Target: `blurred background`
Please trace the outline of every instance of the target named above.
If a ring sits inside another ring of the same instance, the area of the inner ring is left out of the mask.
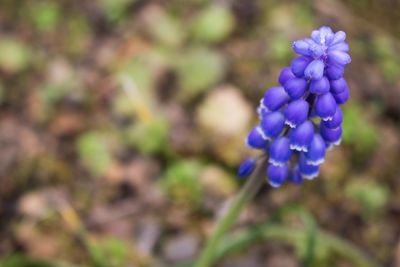
[[[346,31],[351,49],[352,62],[347,69],[346,76],[351,89],[351,101],[344,106],[344,133],[342,145],[329,153],[318,179],[298,186],[288,184],[275,191],[266,185],[244,212],[231,233],[241,234],[248,242],[223,242],[229,247],[222,248],[216,266],[224,267],[366,266],[400,266],[400,3],[392,0],[251,1],[237,0],[153,0],[48,0],[26,1],[2,0],[0,4],[0,266],[176,266],[194,261],[226,200],[237,192],[243,182],[235,177],[237,165],[250,153],[243,142],[247,132],[257,121],[256,108],[265,90],[277,84],[278,74],[295,56],[291,48],[292,41],[309,36],[312,29],[325,25]],[[253,230],[261,227],[265,233],[261,236]]]

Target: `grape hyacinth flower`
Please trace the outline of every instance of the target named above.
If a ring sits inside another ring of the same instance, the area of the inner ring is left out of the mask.
[[[286,180],[300,185],[304,179],[313,179],[318,176],[320,166],[324,161],[327,150],[333,146],[339,145],[341,140],[343,115],[340,106],[348,100],[349,96],[348,82],[343,78],[345,66],[350,63],[349,46],[345,41],[346,35],[343,31],[333,32],[327,25],[311,32],[311,37],[293,42],[292,48],[299,56],[291,62],[290,66],[283,69],[278,78],[279,86],[268,89],[261,100],[257,110],[260,120],[260,124],[251,130],[247,138],[247,145],[251,148],[258,149],[268,156],[268,165],[266,171],[269,183],[273,187],[280,187]],[[256,161],[253,157],[245,160],[239,168],[239,177],[248,176],[255,169]]]

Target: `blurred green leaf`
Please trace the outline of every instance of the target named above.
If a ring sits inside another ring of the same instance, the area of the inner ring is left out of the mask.
[[[368,218],[375,215],[380,212],[384,208],[387,203],[390,194],[388,189],[383,185],[373,181],[367,181],[365,179],[351,180],[346,186],[345,191],[347,197],[358,203],[363,207],[364,215]]]
[[[107,18],[111,21],[117,21],[122,18],[123,12],[127,9],[128,5],[133,3],[137,0],[100,0],[99,3],[101,10],[105,13]]]
[[[225,6],[221,5],[209,5],[202,11],[200,13],[194,21],[192,27],[192,33],[195,39],[207,42],[217,42],[222,40],[228,36],[232,32],[234,25],[234,18],[229,8]]]
[[[34,5],[32,5],[33,10],[32,11],[32,18],[35,25],[40,31],[51,31],[55,29],[59,21],[61,16],[59,7],[55,1],[44,1],[46,2],[41,2],[37,3]]]
[[[0,68],[13,73],[20,71],[28,66],[30,62],[32,57],[31,50],[25,44],[20,41],[16,39],[8,38],[2,38],[0,41]]]
[[[22,254],[13,254],[13,255],[5,257],[1,259],[0,260],[0,267],[79,267],[76,265],[70,264],[70,263],[54,261],[48,261],[37,259],[32,258]]]
[[[398,77],[400,74],[400,59],[396,51],[393,46],[393,43],[388,36],[382,35],[376,35],[373,40],[373,44],[372,46],[376,55],[377,61],[378,59],[378,64],[382,72],[386,79],[393,82],[397,81]]]
[[[268,52],[272,58],[282,62],[286,62],[289,61],[293,53],[291,47],[286,44],[289,44],[290,42],[286,37],[282,36],[276,36],[272,38],[271,43],[271,50],[269,51]]]
[[[64,35],[66,39],[63,44],[66,45],[67,52],[72,53],[74,55],[83,55],[83,53],[86,53],[86,49],[91,35],[91,28],[85,16],[79,14],[75,14],[73,18],[65,22],[65,30],[66,34]]]
[[[82,134],[79,138],[77,142],[77,149],[80,157],[83,162],[89,170],[91,172],[95,175],[104,175],[112,163],[112,156],[107,146],[106,140],[104,135],[98,132],[93,131]]]
[[[178,162],[177,162],[168,167],[164,176],[161,181],[161,185],[164,190],[174,203],[190,208],[194,208],[198,206],[202,199],[203,192],[201,184],[199,180],[199,176],[202,166],[200,162],[192,160],[183,160]]]
[[[344,143],[353,145],[358,156],[367,156],[376,147],[378,140],[379,133],[375,126],[368,119],[364,113],[363,114],[362,108],[359,104],[355,103],[350,103],[343,107],[343,129],[344,129],[342,138]]]
[[[92,242],[90,246],[91,252],[96,259],[101,262],[103,266],[114,267],[124,266],[126,262],[128,254],[128,249],[125,243],[118,239],[109,237],[111,238],[106,238],[102,240],[98,240],[96,243]]]
[[[186,32],[181,24],[182,21],[175,18],[168,13],[162,9],[158,7],[152,7],[147,10],[145,23],[146,27],[145,29],[154,39],[162,44],[172,47],[177,47],[181,45],[185,37]]]
[[[169,147],[168,142],[169,124],[165,119],[161,118],[155,118],[151,120],[144,122],[138,121],[125,132],[127,142],[132,145],[140,151],[144,153],[149,154],[163,151],[167,151]]]
[[[199,48],[190,50],[183,54],[178,59],[177,70],[180,84],[182,88],[181,96],[186,99],[192,98],[205,91],[220,80],[223,76],[225,71],[225,65],[224,58],[215,51]]]

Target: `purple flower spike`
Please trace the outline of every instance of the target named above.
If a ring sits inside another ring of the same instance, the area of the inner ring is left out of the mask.
[[[327,121],[324,121],[322,122],[327,128],[334,129],[340,126],[341,126],[343,119],[343,114],[340,108],[338,107],[337,106],[336,111],[332,119]]]
[[[341,126],[334,129],[331,129],[327,127],[323,124],[321,124],[320,131],[321,131],[321,135],[325,141],[326,143],[330,144],[339,145],[341,141],[342,132],[342,128]]]
[[[308,164],[307,161],[306,157],[302,154],[300,155],[299,164],[299,170],[303,178],[306,179],[311,180],[318,176],[319,172],[319,166],[315,165]]]
[[[264,95],[264,97],[262,103],[265,107],[266,109],[271,111],[275,111],[279,109],[285,104],[289,101],[290,98],[283,87],[271,87]]]
[[[261,124],[262,131],[267,139],[271,139],[276,137],[280,134],[284,127],[284,123],[285,119],[282,113],[278,112],[272,112],[268,114],[262,119]]]
[[[348,86],[346,80],[343,78],[342,78],[335,80],[331,80],[330,83],[330,89],[333,94],[339,94],[346,90],[347,89],[348,91]]]
[[[326,145],[324,139],[318,134],[314,134],[313,138],[309,146],[308,150],[305,154],[305,159],[306,157],[307,164],[314,165],[320,165],[324,162],[326,150]]]
[[[289,80],[284,84],[284,88],[287,93],[291,98],[296,99],[297,99],[303,96],[306,90],[307,86],[307,82],[305,79],[299,78],[294,78]]]
[[[295,76],[292,71],[290,67],[285,67],[281,72],[279,76],[278,81],[282,86],[290,79],[294,78]]]
[[[337,105],[334,97],[330,93],[326,93],[318,96],[316,100],[315,107],[315,111],[318,116],[322,118],[322,120],[331,120],[333,117],[336,111],[336,107]]]
[[[269,151],[269,163],[276,166],[282,166],[286,164],[289,160],[292,154],[292,152],[290,149],[290,142],[288,138],[286,137],[279,137],[271,143]]]
[[[307,120],[296,128],[291,130],[290,139],[290,148],[293,150],[308,152],[308,147],[310,143],[312,140],[314,132],[314,127],[312,122],[308,120]]]
[[[249,158],[245,160],[241,163],[241,164],[238,170],[237,176],[238,175],[240,177],[246,177],[250,175],[254,170],[256,166],[256,160],[253,158]]]
[[[299,55],[291,63],[289,67],[285,67],[280,74],[278,80],[281,86],[272,88],[266,92],[257,109],[260,120],[260,125],[252,130],[247,137],[247,142],[250,147],[260,149],[268,158],[269,165],[267,169],[268,180],[272,187],[280,187],[287,179],[292,183],[301,184],[304,179],[313,179],[318,175],[320,166],[325,160],[326,152],[332,147],[340,143],[342,132],[343,113],[339,107],[349,99],[350,93],[349,88],[344,76],[345,66],[350,63],[349,46],[346,42],[346,35],[343,31],[333,32],[331,28],[324,26],[311,32],[311,37],[293,42],[292,48]],[[243,162],[239,169],[238,175],[243,176],[249,175],[254,169],[252,158]],[[291,157],[296,154],[300,157]]]
[[[307,79],[318,80],[322,78],[324,71],[324,65],[323,61],[318,59],[311,62],[304,71],[304,75]]]
[[[263,132],[260,126],[253,128],[250,132],[247,137],[246,144],[247,142],[248,147],[256,149],[264,149],[266,148],[268,143],[268,139],[266,135]]]
[[[277,166],[270,164],[268,167],[267,171],[267,175],[269,182],[270,185],[275,188],[280,187],[285,181],[288,175],[289,171],[288,166],[286,165],[281,166]]]
[[[350,96],[349,94],[349,90],[348,88],[344,88],[346,89],[342,92],[338,94],[333,94],[334,99],[335,99],[337,104],[341,105],[345,103],[346,103]]]
[[[310,82],[310,92],[316,94],[323,94],[329,92],[330,86],[329,80],[325,77],[322,77],[322,78],[318,80],[314,80]]]
[[[306,100],[301,99],[300,99],[290,102],[284,112],[286,118],[285,123],[286,124],[293,128],[307,120],[309,109],[309,105]]]
[[[304,76],[304,72],[306,68],[312,60],[312,58],[304,56],[301,56],[291,61],[291,68],[292,72],[296,77],[301,78]]]

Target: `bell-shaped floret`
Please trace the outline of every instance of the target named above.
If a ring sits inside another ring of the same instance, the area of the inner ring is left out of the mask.
[[[260,126],[257,126],[250,131],[247,137],[246,142],[248,146],[248,147],[256,149],[265,149],[267,148],[268,140],[269,140],[265,134],[264,135],[263,131]]]
[[[323,163],[325,158],[326,149],[326,145],[324,140],[318,133],[314,134],[313,138],[308,148],[308,152],[304,153],[308,164],[313,165],[319,165]]]
[[[330,83],[330,90],[332,93],[333,94],[337,94],[341,93],[345,90],[347,89],[348,91],[348,86],[346,81],[343,77],[336,80],[331,80]]]
[[[262,131],[264,135],[267,139],[271,139],[276,137],[280,134],[284,127],[284,123],[285,119],[282,113],[278,112],[272,112],[267,114],[262,118],[261,125]]]
[[[240,177],[246,177],[250,175],[254,170],[256,166],[256,160],[253,158],[249,158],[245,160],[241,163],[241,164],[238,170],[238,171],[237,175]]]
[[[327,144],[330,144],[339,145],[341,140],[342,132],[342,127],[340,126],[334,129],[329,128],[327,127],[322,123],[320,126],[320,132],[322,137]]]
[[[324,120],[328,120],[332,119],[336,111],[337,105],[337,104],[334,97],[330,93],[327,93],[317,96],[315,104],[315,113]]]
[[[311,121],[307,120],[298,126],[294,129],[291,130],[290,137],[290,148],[293,150],[308,152],[308,147],[309,145],[312,140],[314,132],[314,127]]]
[[[333,64],[337,64],[343,66],[349,64],[351,61],[351,59],[348,53],[336,50],[334,50],[328,52],[328,59],[329,63]]]
[[[271,142],[269,150],[269,162],[274,165],[279,166],[285,165],[289,160],[292,154],[292,150],[290,148],[290,142],[288,138],[283,136],[282,137],[278,137],[278,138]]]
[[[340,108],[341,107],[337,107],[334,115],[331,120],[321,122],[328,128],[334,129],[340,126],[341,126],[343,119],[343,114]]]
[[[324,64],[322,60],[318,59],[314,60],[309,64],[308,65],[304,71],[304,75],[307,79],[318,80],[322,78],[323,77],[324,69]]]
[[[271,111],[275,111],[279,109],[285,104],[289,101],[290,97],[289,96],[286,92],[284,88],[279,86],[280,87],[273,87],[266,91],[263,98],[262,103],[265,107],[266,108]]]
[[[311,180],[318,176],[319,172],[319,167],[318,165],[314,165],[308,164],[307,160],[304,154],[301,154],[299,160],[299,170],[303,178],[306,179]]]
[[[343,77],[344,73],[344,67],[340,65],[334,64],[329,64],[327,68],[326,69],[326,73],[327,77],[331,80],[336,80],[342,77]]]
[[[298,125],[302,123],[307,120],[309,110],[309,106],[308,102],[302,99],[298,99],[293,101],[289,103],[284,112],[285,118],[285,124],[289,125],[291,128],[295,128]]]
[[[306,56],[311,56],[310,47],[310,43],[305,40],[298,40],[293,42],[292,47],[295,52],[295,53]]]
[[[281,72],[279,76],[278,81],[282,86],[290,79],[294,78],[295,76],[292,71],[290,67],[285,67]]]
[[[350,96],[349,93],[349,89],[347,88],[345,88],[344,91],[338,94],[333,94],[333,96],[337,104],[341,105],[345,103],[346,103]]]
[[[322,79],[316,80],[312,80],[310,83],[310,92],[316,94],[323,94],[329,92],[330,86],[329,80],[325,77],[320,78]]]
[[[291,61],[291,68],[292,72],[296,77],[301,78],[304,76],[304,72],[309,63],[312,61],[312,58],[304,56],[301,56]]]
[[[276,188],[281,186],[285,181],[288,175],[289,171],[288,166],[286,165],[281,166],[277,166],[270,164],[267,169],[267,175],[269,183],[272,187]]]
[[[307,82],[305,79],[299,78],[294,78],[289,80],[284,84],[284,88],[288,95],[293,99],[297,99],[303,96],[306,90],[307,86]]]

